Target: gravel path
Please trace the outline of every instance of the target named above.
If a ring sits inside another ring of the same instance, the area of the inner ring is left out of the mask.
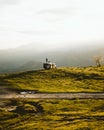
[[[2,94],[0,95],[0,99],[6,99],[19,98],[34,99],[104,99],[104,93],[99,93],[101,92],[97,93],[85,93],[81,92],[83,93],[43,93],[29,94]]]

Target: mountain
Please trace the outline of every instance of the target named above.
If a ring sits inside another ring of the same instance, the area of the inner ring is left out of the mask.
[[[18,71],[26,71],[33,70],[36,69],[34,70],[42,69],[42,63],[40,62],[30,61],[26,63],[16,69]]]
[[[46,56],[51,62],[55,62],[57,66],[57,67],[66,66],[82,67],[90,66],[94,66],[96,65],[93,57],[100,56],[104,57],[104,46],[99,46],[87,47],[83,45],[82,47],[70,48],[70,47],[66,49],[66,48],[61,49],[57,48],[56,50],[45,50],[40,47],[41,48],[36,48],[34,44],[28,44],[30,45],[25,45],[14,49],[2,50],[0,50],[0,73],[6,73],[11,72],[22,71],[33,70],[42,69],[42,63],[45,62]],[[101,63],[104,64],[104,62]]]

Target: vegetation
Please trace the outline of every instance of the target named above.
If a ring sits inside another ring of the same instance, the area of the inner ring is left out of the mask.
[[[96,100],[92,99],[86,100],[54,100],[21,100],[13,99],[17,101],[4,100],[2,101],[1,99],[1,103],[4,105],[1,105],[0,114],[0,129],[3,130],[9,129],[14,130],[103,130],[104,128],[104,101],[102,100]],[[16,102],[16,104],[11,104],[14,102]],[[14,105],[18,104],[17,105],[17,106]],[[9,108],[11,107],[12,109]],[[5,110],[4,108],[5,106]],[[14,110],[13,108],[14,106]]]
[[[0,84],[2,84],[2,86],[7,86],[13,90],[34,90],[40,92],[103,92],[104,90],[104,66],[100,66],[102,67],[89,67],[79,68],[75,67],[59,68],[48,70],[41,70],[24,72],[18,73],[1,75],[0,78]]]
[[[21,99],[17,98],[19,99],[4,100],[0,100],[0,130],[8,130],[6,129],[15,130],[103,130],[104,128],[104,100],[98,99],[80,99],[82,100],[76,99],[72,100],[50,99],[39,100],[25,99]],[[0,75],[0,84],[1,94],[6,89],[7,91],[12,90],[16,91],[16,92],[28,90],[33,90],[39,92],[103,92],[104,90],[104,66],[99,67],[76,68],[71,67],[69,68],[60,68],[48,70],[44,70],[32,71],[18,73],[10,74]]]

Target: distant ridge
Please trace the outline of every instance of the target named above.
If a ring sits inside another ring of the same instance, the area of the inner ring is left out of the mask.
[[[100,54],[103,58],[104,56],[104,46],[98,46],[94,47],[94,45],[92,48],[88,47],[84,47],[84,44],[82,48],[81,47],[75,48],[64,49],[64,48],[60,50],[60,49],[48,51],[48,50],[41,51],[41,47],[37,49],[34,44],[28,44],[30,45],[25,45],[21,47],[13,49],[4,50],[0,50],[0,73],[16,72],[21,71],[33,70],[42,69],[42,64],[44,61],[46,57],[48,57],[50,61],[55,62],[58,67],[65,66],[82,67],[90,66],[94,66],[96,65],[94,60],[94,56],[99,56]],[[104,61],[102,61],[102,64],[104,64]]]

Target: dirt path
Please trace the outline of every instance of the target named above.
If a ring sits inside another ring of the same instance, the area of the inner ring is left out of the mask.
[[[37,93],[35,94],[4,94],[0,95],[0,99],[6,99],[19,98],[34,99],[104,99],[104,93]]]

